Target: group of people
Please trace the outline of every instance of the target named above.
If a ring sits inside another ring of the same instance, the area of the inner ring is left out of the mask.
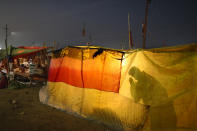
[[[35,75],[39,76],[44,77],[47,75],[47,65],[48,65],[46,60],[41,58],[42,57],[35,56],[37,57],[29,58],[19,58],[13,59],[13,60],[9,62],[9,76],[10,78],[14,78],[14,75],[19,74],[26,76],[31,76]],[[6,64],[7,62],[0,61],[0,88],[6,88],[8,84],[7,74],[8,66]]]

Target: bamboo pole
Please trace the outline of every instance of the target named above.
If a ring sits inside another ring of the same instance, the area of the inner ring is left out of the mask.
[[[148,18],[148,11],[149,5],[151,0],[146,0],[145,14],[145,21],[143,27],[143,47],[145,50],[146,46],[146,36],[147,32],[146,34],[147,30]]]
[[[128,12],[128,26],[129,40],[129,48],[132,49],[133,47],[133,41],[131,33],[131,29],[130,18],[130,14]]]
[[[8,83],[9,85],[9,70],[10,72],[9,67],[9,62],[8,58],[9,60],[8,55],[8,48],[7,43],[8,45],[7,41],[8,35],[8,28],[6,23],[6,29],[5,27],[6,35],[5,41],[6,53],[6,57],[7,67],[7,71]]]

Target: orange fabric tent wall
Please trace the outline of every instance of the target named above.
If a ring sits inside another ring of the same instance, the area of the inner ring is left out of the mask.
[[[67,54],[60,58],[56,58],[51,60],[50,68],[49,70],[48,81],[55,82],[64,82],[73,86],[74,86],[82,88],[92,88],[105,91],[117,92],[119,91],[120,81],[121,67],[121,63],[122,53],[109,52],[103,51],[103,53],[93,58],[94,53],[98,50],[96,49],[91,50],[85,49],[78,49],[74,48],[74,49],[70,48],[72,49],[65,49],[69,52]],[[117,58],[113,58],[111,54],[111,53],[115,54]]]

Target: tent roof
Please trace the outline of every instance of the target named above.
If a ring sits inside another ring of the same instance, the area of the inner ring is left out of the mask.
[[[173,52],[188,51],[197,51],[197,43],[192,43],[188,44],[175,46],[172,46],[159,48],[143,49],[140,48],[136,49],[127,49],[129,50],[121,49],[117,49],[107,48],[99,46],[68,46],[68,47],[72,48],[76,48],[87,49],[85,48],[93,49],[97,49],[101,48],[105,50],[111,50],[120,52],[124,53],[128,53],[133,52],[140,50],[155,52]]]
[[[17,47],[16,49],[15,46],[12,50],[12,51],[11,55],[15,58],[24,57],[32,55],[34,55],[39,52],[43,50],[47,49],[47,47],[30,47],[20,46],[22,47]]]

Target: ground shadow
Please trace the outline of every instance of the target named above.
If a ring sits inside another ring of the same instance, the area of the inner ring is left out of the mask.
[[[143,101],[144,104],[149,105],[150,105],[150,122],[151,130],[153,131],[158,130],[162,131],[161,130],[175,131],[176,129],[176,120],[177,122],[175,111],[173,105],[173,101],[168,99],[168,95],[166,89],[161,85],[159,81],[158,81],[150,75],[144,72],[145,71],[140,71],[138,68],[134,67],[132,67],[129,72],[130,77],[131,76],[129,80],[130,82],[131,89],[131,93],[135,101],[136,102]]]

